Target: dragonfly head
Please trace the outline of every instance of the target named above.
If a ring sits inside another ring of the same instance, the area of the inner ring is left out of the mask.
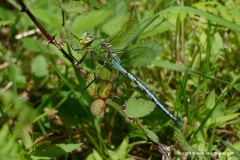
[[[96,36],[93,35],[87,32],[84,32],[83,36],[79,39],[81,44],[88,45],[90,45],[96,37]]]

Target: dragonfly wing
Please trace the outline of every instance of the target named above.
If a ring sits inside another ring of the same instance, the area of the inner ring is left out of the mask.
[[[78,52],[79,53],[81,49],[80,45],[79,47],[79,43],[80,43],[78,38],[71,32],[68,30],[64,28],[63,28],[60,34],[60,38],[73,49],[73,50]]]
[[[136,47],[136,48],[124,51],[123,57],[121,59],[122,64],[125,66],[133,67],[137,67],[146,66],[151,64],[152,60],[154,60],[159,52],[160,50],[161,52],[161,47],[156,44],[155,44],[152,42],[146,42],[143,44],[144,43],[139,43],[138,46],[140,46],[144,45],[144,47]]]
[[[138,38],[139,28],[138,22],[135,20],[129,20],[128,22],[123,25],[124,26],[120,28],[122,29],[118,31],[111,35],[107,38],[107,42],[114,46],[114,49],[119,50],[123,49],[131,42],[132,42]],[[118,26],[120,24],[118,23],[117,23]],[[111,25],[111,22],[110,24],[107,25]],[[116,27],[116,25],[115,24],[115,29]]]
[[[149,48],[143,47],[139,47],[141,48],[136,48],[132,50],[128,51],[127,56],[127,58],[123,58],[122,60],[122,64],[125,66],[138,67],[149,65],[153,59],[154,59],[156,55],[155,52],[154,52]]]

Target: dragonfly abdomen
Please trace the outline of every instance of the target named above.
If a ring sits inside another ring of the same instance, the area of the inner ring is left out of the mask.
[[[146,93],[146,94],[160,109],[166,114],[181,128],[182,128],[182,125],[177,119],[168,109],[164,107],[161,103],[156,97],[148,88],[143,85],[141,81],[139,81],[136,77],[126,70],[124,69],[120,63],[120,61],[117,56],[113,55],[115,56],[112,56],[113,60],[112,61],[112,67],[113,67],[121,72],[125,75],[137,85],[142,91]]]

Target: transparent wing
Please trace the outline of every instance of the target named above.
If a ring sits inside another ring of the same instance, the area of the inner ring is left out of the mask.
[[[66,43],[72,47],[72,49],[77,51],[80,50],[81,47],[77,44],[79,44],[79,39],[68,30],[64,28],[63,29],[60,34],[60,38]]]
[[[156,55],[155,51],[147,47],[139,47],[130,50],[124,51],[124,54],[121,59],[122,64],[127,67],[141,67],[146,66],[152,63],[150,62],[155,59]]]
[[[158,52],[162,50],[158,45],[153,43],[154,42],[146,42],[146,41],[143,43],[139,42],[135,43],[138,37],[140,30],[140,26],[137,22],[136,20],[130,20],[123,26],[121,30],[110,36],[106,39],[108,43],[112,45],[113,49],[120,59],[123,65],[123,66],[130,67],[136,67],[145,66],[151,64],[151,61],[156,58]],[[134,49],[125,49],[129,46]],[[130,44],[134,44],[136,45],[132,46],[128,45]]]
[[[120,59],[123,66],[128,67],[141,67],[146,66],[151,64],[152,60],[153,60],[161,53],[163,49],[158,45],[150,41],[145,41],[144,43],[140,42],[135,45],[132,46],[133,49],[117,50],[116,53]]]
[[[126,46],[133,42],[134,41],[138,38],[139,30],[139,26],[137,21],[135,20],[131,20],[124,24],[120,31],[117,32],[111,35],[106,39],[108,43],[109,43],[115,48],[113,49],[120,50],[126,48]]]

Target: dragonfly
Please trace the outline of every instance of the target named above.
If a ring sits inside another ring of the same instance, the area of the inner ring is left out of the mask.
[[[109,66],[114,69],[115,69],[120,72],[126,76],[132,81],[144,92],[146,96],[152,100],[155,104],[156,105],[177,125],[181,128],[182,128],[182,124],[179,121],[158,99],[144,84],[131,73],[125,69],[122,65],[121,61],[118,55],[116,54],[120,51],[115,50],[111,43],[109,43],[109,41],[105,39],[101,39],[99,45],[105,50],[106,54],[106,56],[105,61],[106,61],[110,64]],[[96,40],[95,36],[87,32],[85,32],[83,36],[80,39],[80,43],[84,45],[88,45],[91,43],[95,40]]]
[[[149,89],[139,80],[131,73],[124,68],[121,63],[120,59],[113,48],[113,46],[105,40],[102,40],[101,46],[102,44],[102,46],[107,48],[107,54],[109,55],[110,59],[110,63],[113,68],[119,71],[129,78],[132,81],[145,93],[147,97],[151,99],[164,113],[168,116],[181,128],[182,128],[182,125],[174,115],[163,105]]]

